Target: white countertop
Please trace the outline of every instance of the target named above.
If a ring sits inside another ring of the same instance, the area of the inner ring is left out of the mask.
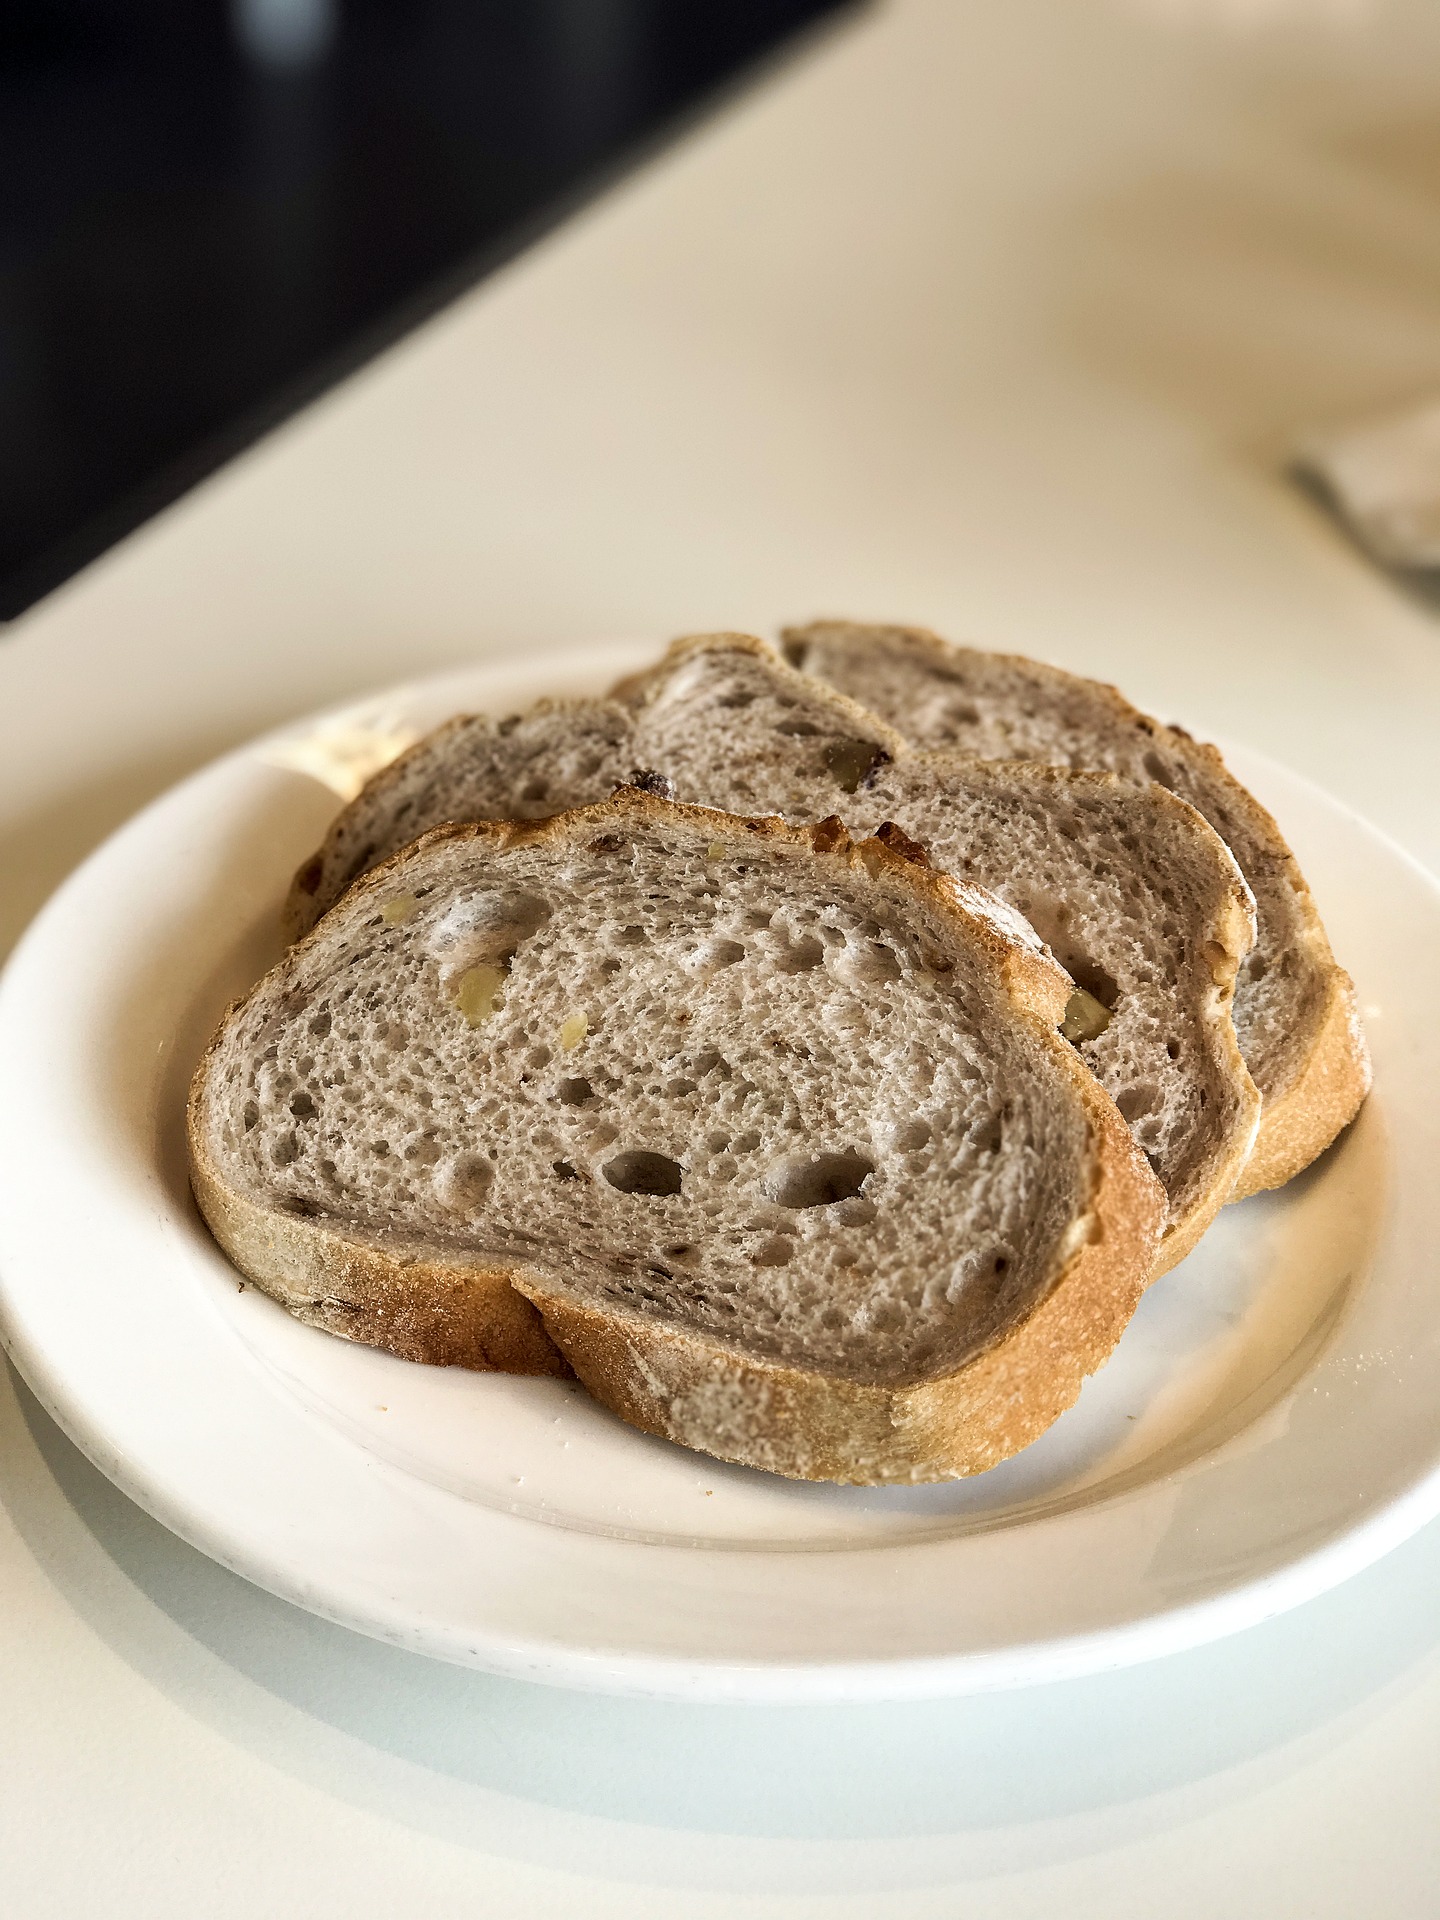
[[[1373,571],[1279,471],[1299,430],[1440,387],[1440,13],[1383,0],[896,0],[836,34],[75,580],[0,639],[0,948],[90,845],[175,776],[270,722],[371,685],[527,646],[730,625],[760,630],[826,610],[907,619],[1114,678],[1145,703],[1288,760],[1440,867],[1440,610]],[[110,1488],[11,1381],[0,1381],[0,1895],[17,1920],[52,1916],[753,1915],[1430,1916],[1440,1904],[1440,1528],[1322,1600],[1229,1642],[1117,1675],[970,1701],[863,1709],[683,1708],[572,1695],[453,1670],[352,1637],[252,1590],[173,1539]]]

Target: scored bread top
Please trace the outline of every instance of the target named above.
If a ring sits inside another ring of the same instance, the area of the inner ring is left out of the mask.
[[[1239,971],[1233,1017],[1241,1050],[1264,1101],[1260,1133],[1241,1182],[1242,1193],[1284,1183],[1317,1155],[1356,1112],[1370,1085],[1369,1060],[1349,978],[1336,964],[1310,891],[1274,819],[1230,773],[1217,750],[1140,712],[1113,687],[1026,658],[951,645],[924,629],[822,620],[785,631],[784,650],[794,665],[882,716],[908,740],[923,746],[957,748],[989,759],[1042,761],[1072,768],[1102,767],[1139,786],[1156,782],[1192,804],[1227,842],[1253,892],[1258,920],[1256,943]]]
[[[291,899],[294,925],[326,907],[356,871],[436,820],[552,810],[593,780],[596,797],[644,770],[683,800],[804,821],[836,811],[856,833],[894,821],[944,868],[973,879],[1034,923],[1090,998],[1076,1043],[1132,1126],[1167,1191],[1171,1213],[1158,1270],[1184,1256],[1232,1189],[1255,1134],[1260,1100],[1239,1056],[1228,1008],[1235,969],[1253,937],[1253,908],[1235,863],[1214,832],[1185,804],[1155,788],[1145,793],[1109,774],[1064,774],[1036,766],[996,767],[957,755],[919,753],[867,712],[788,667],[769,644],[749,636],[719,634],[676,643],[658,667],[618,688],[625,700],[541,707],[513,721],[459,720],[410,751],[341,814],[321,851],[299,876]]]
[[[988,1465],[1054,1418],[1117,1339],[1150,1269],[1163,1200],[1113,1108],[1056,1030],[1071,984],[1038,943],[980,890],[929,871],[899,834],[853,846],[837,821],[807,831],[623,793],[609,803],[542,822],[442,827],[371,873],[228,1015],[196,1077],[189,1118],[196,1193],[223,1243],[286,1305],[363,1282],[366,1259],[411,1261],[421,1289],[480,1269],[516,1280],[585,1382],[638,1425],[784,1472],[861,1479],[935,1477]],[[703,1381],[750,1408],[705,1428]],[[374,1318],[349,1331],[389,1345]]]

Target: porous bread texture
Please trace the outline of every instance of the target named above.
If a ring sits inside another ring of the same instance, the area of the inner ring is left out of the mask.
[[[1080,985],[1104,1004],[1105,1030],[1079,1042],[1083,1056],[1121,1107],[1167,1191],[1170,1217],[1156,1271],[1164,1272],[1190,1250],[1232,1189],[1254,1138],[1261,1103],[1238,1052],[1229,1009],[1235,969],[1254,936],[1250,896],[1228,851],[1192,809],[1160,789],[1139,790],[1109,774],[1067,774],[1032,765],[994,766],[964,755],[920,753],[867,712],[788,667],[768,643],[746,635],[715,635],[676,643],[658,667],[623,684],[624,702],[564,710],[586,737],[608,743],[595,779],[608,780],[627,762],[655,770],[682,800],[812,822],[835,810],[857,834],[893,820],[945,869],[972,878],[1036,924]],[[324,907],[355,870],[356,849],[390,851],[431,818],[397,800],[421,794],[434,820],[508,810],[505,793],[554,786],[541,730],[480,720],[457,722],[413,749],[343,812],[315,863],[325,882],[307,901],[310,912]],[[544,709],[539,728],[553,725],[560,710]]]
[[[1217,750],[1136,710],[1115,688],[1025,658],[954,646],[922,628],[824,621],[785,630],[786,655],[805,671],[877,712],[912,742],[959,749],[989,758],[1037,760],[1074,768],[1101,767],[1141,786],[1155,781],[1191,803],[1227,842],[1251,888],[1257,907],[1257,940],[1236,981],[1234,1016],[1239,1045],[1264,1102],[1259,1133],[1235,1197],[1281,1185],[1313,1160],[1354,1116],[1369,1090],[1372,1073],[1350,979],[1336,963],[1308,885],[1273,818],[1229,772]]]
[[[836,820],[808,830],[681,806],[628,790],[609,803],[542,822],[441,827],[366,877],[225,1019],[195,1077],[188,1116],[195,1192],[221,1243],[262,1288],[335,1331],[394,1347],[377,1297],[409,1310],[401,1351],[418,1358],[416,1336],[438,1291],[442,1309],[484,1277],[493,1319],[507,1284],[522,1328],[534,1313],[595,1395],[637,1425],[725,1458],[795,1476],[871,1483],[955,1477],[994,1465],[1049,1425],[1114,1345],[1144,1288],[1164,1208],[1158,1186],[1112,1105],[1055,1030],[1071,984],[1031,937],[1017,939],[983,892],[929,871],[899,834],[853,846]]]
[[[744,636],[704,636],[675,645],[661,666],[621,689],[637,711],[636,747],[686,795],[699,791],[734,811],[773,809],[792,819],[812,818],[834,806],[856,834],[892,820],[926,848],[936,865],[991,890],[1033,926],[1080,986],[1103,1004],[1109,1019],[1104,1031],[1078,1042],[1082,1055],[1118,1105],[1166,1189],[1170,1212],[1156,1272],[1164,1272],[1191,1249],[1231,1190],[1253,1142],[1261,1102],[1239,1054],[1229,1008],[1235,973],[1255,934],[1251,899],[1232,857],[1194,810],[1159,789],[1140,790],[1105,773],[1084,774],[915,750],[855,703],[808,683],[763,642]]]
[[[353,879],[430,828],[449,820],[540,819],[603,799],[641,770],[633,765],[633,726],[627,713],[612,703],[599,701],[541,702],[526,712],[497,721],[487,716],[460,715],[438,728],[370,780],[336,818],[321,849],[296,873],[282,918],[286,938],[297,939],[337,900]]]

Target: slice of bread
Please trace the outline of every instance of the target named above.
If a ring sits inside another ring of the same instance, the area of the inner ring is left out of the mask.
[[[508,816],[542,791],[573,793],[573,768],[594,761],[595,799],[645,768],[681,800],[811,822],[837,811],[855,833],[871,833],[889,819],[927,848],[937,865],[986,887],[1035,924],[1082,989],[1067,1031],[1131,1125],[1168,1193],[1169,1217],[1157,1274],[1188,1253],[1233,1188],[1253,1141],[1261,1103],[1237,1048],[1229,1007],[1235,969],[1253,941],[1253,905],[1233,858],[1195,810],[1156,787],[1142,791],[1113,776],[915,751],[869,713],[791,669],[764,640],[720,634],[679,642],[656,668],[616,689],[625,702],[542,708],[518,721],[460,720],[422,742],[376,780],[341,814],[322,849],[298,876],[289,909],[296,925],[324,910],[363,866],[443,819]],[[570,729],[588,744],[583,758],[572,749]],[[564,765],[555,764],[555,740],[565,742]]]
[[[1229,772],[1217,750],[1138,711],[1114,688],[1024,658],[953,646],[922,629],[828,621],[786,630],[783,647],[794,665],[880,714],[909,740],[929,747],[952,747],[993,759],[1026,759],[1075,768],[1099,767],[1141,786],[1156,782],[1191,803],[1229,844],[1254,894],[1259,936],[1237,979],[1234,1014],[1240,1047],[1264,1101],[1259,1135],[1235,1197],[1281,1185],[1314,1160],[1354,1116],[1370,1088],[1370,1065],[1351,982],[1334,958],[1309,889],[1273,818]]]
[[[194,1192],[217,1237],[244,1272],[304,1319],[417,1359],[556,1368],[556,1349],[598,1398],[636,1426],[723,1458],[801,1478],[874,1484],[951,1478],[987,1469],[1043,1432],[1112,1349],[1145,1287],[1165,1206],[1159,1187],[1115,1108],[1057,1031],[1072,985],[1036,939],[979,889],[937,874],[897,832],[854,846],[837,820],[807,829],[691,808],[628,789],[607,803],[547,820],[441,827],[368,874],[225,1019],[195,1077],[188,1114]]]

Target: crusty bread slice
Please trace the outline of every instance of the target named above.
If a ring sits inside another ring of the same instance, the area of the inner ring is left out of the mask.
[[[195,1077],[188,1117],[195,1193],[217,1236],[245,1272],[305,1319],[412,1357],[490,1365],[498,1342],[551,1367],[534,1315],[593,1394],[634,1425],[726,1459],[801,1478],[871,1483],[952,1478],[986,1469],[1028,1443],[1066,1408],[1121,1335],[1150,1272],[1165,1203],[1116,1109],[1057,1031],[1072,985],[1036,939],[979,889],[936,873],[898,832],[854,846],[837,820],[804,829],[697,809],[627,789],[607,803],[542,822],[445,826],[370,872],[225,1019]]]
[[[1309,888],[1274,819],[1229,772],[1217,750],[1136,710],[1115,688],[1018,656],[954,646],[923,629],[827,621],[786,630],[783,647],[794,665],[880,714],[909,740],[928,747],[952,747],[989,758],[1034,760],[1075,768],[1102,767],[1135,784],[1157,782],[1194,805],[1228,844],[1255,895],[1258,938],[1238,977],[1233,1013],[1240,1047],[1264,1101],[1259,1134],[1235,1197],[1281,1185],[1315,1158],[1354,1116],[1370,1088],[1370,1065],[1351,982],[1334,958]]]
[[[1081,987],[1067,1031],[1128,1119],[1166,1189],[1171,1210],[1156,1272],[1173,1265],[1193,1246],[1233,1187],[1253,1141],[1261,1103],[1237,1048],[1229,1007],[1235,970],[1253,939],[1253,907],[1232,856],[1195,811],[1156,787],[1142,791],[1116,777],[915,751],[868,712],[794,671],[764,640],[719,634],[677,643],[657,667],[616,689],[625,702],[542,708],[518,721],[459,720],[417,745],[340,814],[323,848],[298,876],[290,910],[297,924],[328,906],[358,870],[426,827],[448,818],[505,817],[546,793],[573,792],[575,766],[594,763],[597,800],[619,779],[662,778],[679,799],[810,822],[837,811],[858,834],[893,820],[946,868],[982,884],[1035,924]],[[565,742],[564,764],[555,765],[552,739]],[[569,730],[587,744],[583,757],[574,750]]]

